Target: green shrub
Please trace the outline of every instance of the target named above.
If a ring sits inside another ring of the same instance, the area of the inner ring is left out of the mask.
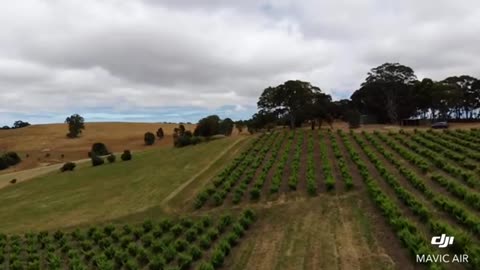
[[[5,161],[8,166],[13,166],[21,162],[21,158],[19,156],[16,152],[5,152],[1,158],[2,159]]]
[[[131,150],[124,150],[124,151],[121,156],[121,159],[124,161],[128,161],[132,159],[132,155],[130,151]]]
[[[138,265],[135,260],[131,259],[129,259],[125,262],[124,266],[126,270],[135,270],[139,269]]]
[[[166,246],[163,251],[163,255],[167,263],[171,262],[175,257],[177,252],[176,251],[173,247],[169,245],[170,246]]]
[[[137,258],[141,265],[147,265],[149,263],[149,259],[147,251],[143,248],[141,246],[138,250],[138,254]]]
[[[105,234],[105,235],[110,236],[111,236],[111,235],[115,230],[115,226],[111,224],[109,224],[105,226],[103,230]]]
[[[92,146],[90,154],[92,156],[102,156],[110,154],[110,153],[107,148],[105,144],[100,142],[97,142],[92,145]]]
[[[150,247],[152,244],[153,240],[153,236],[150,234],[145,234],[145,235],[141,237],[141,240],[143,244],[143,246],[148,247]]]
[[[135,227],[133,230],[133,235],[135,239],[135,240],[139,240],[143,235],[144,233],[143,229],[139,227]]]
[[[144,135],[144,139],[145,145],[153,145],[155,141],[155,135],[151,132],[146,132]]]
[[[179,252],[185,251],[188,245],[188,242],[184,241],[186,240],[178,239],[180,240],[176,240],[174,243],[175,250]]]
[[[212,240],[214,240],[218,238],[219,234],[219,230],[215,228],[212,228],[207,231],[207,236]]]
[[[221,250],[217,249],[216,248],[211,257],[211,263],[215,269],[218,268],[219,268],[223,265],[225,254]]]
[[[205,216],[201,218],[200,223],[202,224],[203,228],[206,228],[212,225],[212,220],[209,216]]]
[[[73,171],[76,166],[76,164],[72,162],[66,162],[60,169],[61,172],[69,171]]]
[[[103,158],[102,158],[98,156],[92,155],[91,159],[92,165],[93,166],[98,166],[104,164],[104,162]]]
[[[207,262],[202,262],[199,267],[198,270],[215,270],[214,266],[211,263]]]
[[[182,253],[180,253],[177,260],[179,267],[181,270],[185,270],[189,269],[193,261],[193,259],[190,255]]]
[[[226,239],[231,246],[235,246],[238,242],[239,236],[238,234],[234,232],[230,232],[226,237]]]
[[[148,267],[151,270],[163,270],[166,264],[165,259],[160,255],[155,255],[154,257],[150,259],[150,263]]]
[[[159,139],[162,139],[164,136],[164,132],[162,127],[161,127],[157,130],[156,134]]]
[[[255,200],[255,201],[259,199],[260,198],[261,190],[258,188],[257,187],[253,188],[250,192],[250,198],[251,200]]]
[[[14,262],[10,264],[10,269],[13,270],[22,270],[24,269],[23,264],[19,261],[14,261]],[[60,269],[58,268],[51,268],[54,269]]]
[[[186,231],[185,236],[186,240],[189,242],[194,242],[197,238],[197,230],[193,229],[195,228],[190,228],[190,229]]]
[[[125,235],[127,235],[133,232],[131,231],[133,230],[131,226],[127,224],[126,223],[123,227],[123,234]]]
[[[145,234],[146,233],[150,232],[153,228],[153,222],[151,220],[147,220],[143,222],[142,226],[144,230]]]
[[[233,225],[233,232],[234,232],[240,237],[244,235],[244,231],[245,231],[243,226],[237,223]]]
[[[156,240],[154,240],[151,245],[151,249],[153,252],[154,253],[158,253],[162,252],[163,248],[164,250],[164,245],[162,241]]]
[[[167,219],[163,219],[159,224],[160,230],[161,228],[163,232],[165,232],[169,231],[173,224],[172,224],[171,220]]]
[[[130,255],[134,257],[138,254],[139,248],[134,242],[132,242],[127,245],[127,250]]]
[[[174,225],[171,229],[171,231],[175,237],[178,237],[181,233],[182,235],[183,229],[183,227],[181,225],[178,224]]]
[[[116,156],[113,154],[111,154],[107,156],[107,159],[109,163],[114,163],[116,160]]]
[[[116,264],[120,266],[125,265],[125,264],[127,261],[129,256],[128,255],[126,252],[127,251],[119,250],[115,253],[115,255],[114,260]]]
[[[197,260],[202,256],[202,252],[200,248],[196,245],[192,245],[189,250],[189,254],[192,256],[193,260]]]
[[[193,221],[189,218],[183,217],[182,219],[181,217],[180,223],[183,227],[188,228],[189,228],[193,225]]]

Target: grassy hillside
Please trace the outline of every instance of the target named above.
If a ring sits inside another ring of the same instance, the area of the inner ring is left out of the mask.
[[[70,173],[62,173],[56,172],[27,182],[16,184],[0,190],[0,232],[21,232],[71,226],[83,223],[93,223],[133,214],[159,205],[166,196],[203,169],[212,165],[220,168],[224,163],[213,162],[217,156],[225,152],[229,154],[228,148],[240,140],[240,143],[234,147],[242,147],[248,139],[237,136],[195,146],[178,149],[172,148],[164,148],[148,151],[135,155],[132,161],[126,162],[118,161],[113,164],[108,164],[98,167],[85,167]]]
[[[24,128],[9,130],[0,130],[0,152],[7,151],[15,151],[21,154],[22,162],[17,166],[7,170],[0,171],[0,173],[6,173],[15,170],[20,170],[55,163],[86,158],[92,144],[96,142],[102,142],[106,144],[110,151],[119,152],[125,149],[136,150],[140,150],[167,145],[172,145],[172,137],[173,129],[179,125],[175,124],[147,123],[106,123],[85,123],[85,129],[79,138],[71,139],[67,138],[66,135],[68,128],[67,124],[55,124],[35,125]],[[149,131],[155,133],[159,127],[162,127],[165,133],[165,138],[160,141],[157,140],[154,146],[149,147],[144,145],[143,137],[145,132]],[[196,125],[186,125],[187,130],[193,130]],[[28,153],[29,157],[25,157]]]

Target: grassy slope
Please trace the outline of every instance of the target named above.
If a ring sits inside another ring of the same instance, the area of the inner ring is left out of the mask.
[[[35,125],[24,128],[11,130],[0,130],[0,153],[4,151],[14,151],[18,152],[23,160],[20,164],[9,169],[0,171],[0,173],[5,173],[18,170],[26,169],[48,164],[63,162],[67,160],[76,160],[86,158],[92,144],[96,142],[101,142],[105,143],[110,151],[116,152],[120,152],[125,149],[136,150],[144,150],[152,147],[144,145],[143,137],[145,132],[149,131],[155,133],[158,128],[163,127],[165,134],[165,138],[155,143],[154,147],[171,146],[173,129],[179,125],[175,124],[149,123],[114,123],[104,122],[102,123],[86,123],[82,134],[79,138],[71,139],[67,138],[66,135],[68,128],[67,124],[53,124]],[[193,130],[196,125],[186,125],[187,130]],[[63,153],[64,157],[60,157]]]
[[[235,137],[214,141],[209,143],[181,149],[165,148],[149,151],[135,155],[133,160],[129,162],[119,162],[98,167],[86,167],[71,173],[54,173],[0,190],[0,232],[23,232],[27,230],[37,230],[71,226],[83,223],[94,223],[134,214],[158,205],[167,195],[205,167],[210,164],[212,160],[241,137]],[[216,164],[219,168],[223,164]]]

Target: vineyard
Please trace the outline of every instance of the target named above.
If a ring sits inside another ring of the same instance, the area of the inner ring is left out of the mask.
[[[69,269],[73,270],[88,269],[110,270],[119,269],[126,269],[130,270],[139,269],[190,269],[194,267],[203,270],[216,269],[222,266],[225,258],[240,241],[255,220],[254,213],[250,210],[246,210],[237,217],[227,214],[218,217],[206,216],[191,218],[185,217],[177,220],[165,219],[159,222],[146,221],[138,225],[127,224],[123,226],[114,225],[94,226],[87,229],[67,231],[58,230],[54,232],[25,233],[24,235],[0,235],[0,268],[13,270],[28,269]]]
[[[480,130],[423,131],[415,130],[411,132],[354,132],[322,130],[298,130],[294,131],[278,131],[262,134],[239,156],[218,175],[196,197],[193,204],[195,209],[223,207],[246,204],[258,204],[278,200],[287,201],[291,198],[345,195],[366,191],[369,197],[414,261],[416,254],[443,254],[448,252],[456,254],[469,254],[468,268],[480,269]],[[430,244],[430,236],[443,234],[455,236],[455,243],[446,249],[438,249]],[[430,269],[443,269],[445,265],[432,262],[428,265]]]
[[[86,269],[104,270],[163,269],[177,270],[246,269],[297,269],[297,265],[304,265],[304,269],[394,269],[393,264],[404,269],[418,269],[415,259],[416,254],[468,254],[468,264],[445,264],[426,261],[419,269],[480,269],[480,130],[419,130],[391,132],[385,131],[362,132],[300,129],[292,131],[283,129],[247,137],[238,154],[232,154],[227,164],[209,174],[199,183],[193,182],[193,189],[177,193],[183,206],[169,209],[169,213],[161,213],[165,208],[152,208],[150,216],[139,215],[135,221],[122,220],[111,223],[88,223],[79,227],[30,232],[17,230],[7,234],[0,234],[0,269],[14,270],[57,269],[81,270]],[[430,244],[431,237],[443,234],[454,236],[455,242],[442,250]]]

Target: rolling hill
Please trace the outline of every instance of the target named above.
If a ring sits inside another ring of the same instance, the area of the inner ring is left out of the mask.
[[[67,124],[52,124],[34,125],[24,128],[8,130],[0,130],[0,153],[6,151],[14,151],[20,154],[22,162],[16,166],[8,169],[0,171],[0,174],[32,168],[46,165],[87,158],[87,154],[90,149],[92,144],[96,142],[101,142],[105,143],[110,151],[116,152],[120,152],[127,149],[136,151],[165,146],[166,145],[171,146],[173,142],[172,136],[173,130],[179,124],[147,123],[100,122],[102,123],[85,123],[85,129],[79,138],[72,139],[65,137],[68,130]],[[143,139],[144,133],[148,131],[155,133],[159,127],[162,127],[165,133],[165,137],[161,140],[157,140],[153,146],[145,146]],[[186,130],[193,130],[196,125],[186,125]]]

